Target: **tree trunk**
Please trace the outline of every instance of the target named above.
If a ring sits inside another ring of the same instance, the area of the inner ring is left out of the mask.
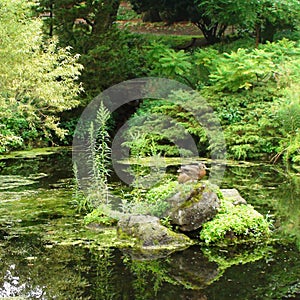
[[[261,40],[261,27],[258,23],[256,26],[256,36],[255,41],[256,39],[255,46],[257,49]]]
[[[213,24],[212,25],[210,20],[202,20],[198,22],[194,22],[194,23],[202,32],[209,45],[212,45],[221,41],[221,39],[227,27],[227,25],[220,25],[217,23]]]

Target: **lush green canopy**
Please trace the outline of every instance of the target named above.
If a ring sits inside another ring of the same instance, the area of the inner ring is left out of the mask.
[[[151,10],[156,10],[162,19],[166,19],[170,22],[178,20],[189,20],[195,23],[201,30],[209,43],[214,43],[219,41],[224,33],[228,26],[233,25],[247,31],[252,31],[256,30],[257,38],[263,40],[272,40],[274,34],[277,29],[281,29],[287,27],[294,27],[299,25],[300,13],[300,0],[236,0],[232,1],[224,0],[181,0],[177,1],[173,0],[166,1],[162,0],[130,0],[134,9],[139,12],[143,12]]]
[[[42,24],[41,20],[31,17],[30,5],[27,1],[17,0],[13,1],[3,0],[0,5],[0,31],[1,35],[0,52],[0,64],[1,68],[0,83],[0,152],[25,143],[34,137],[37,141],[41,138],[52,140],[55,135],[62,139],[65,133],[59,126],[59,120],[58,113],[72,108],[78,105],[77,96],[81,89],[76,80],[80,73],[81,66],[77,62],[78,56],[71,55],[68,48],[58,48],[56,39],[45,41],[41,30]]]

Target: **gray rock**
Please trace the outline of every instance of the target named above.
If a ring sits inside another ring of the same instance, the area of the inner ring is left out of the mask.
[[[224,198],[230,200],[233,204],[234,205],[247,205],[247,203],[245,199],[240,195],[237,189],[222,189],[220,190]]]
[[[160,251],[163,257],[167,251],[175,251],[179,250],[184,249],[192,244],[192,241],[185,235],[176,233],[161,224],[159,218],[153,216],[139,215],[128,215],[130,216],[125,216],[118,221],[117,231],[119,238],[135,238],[135,250],[141,251],[143,254],[152,256],[155,252],[155,256],[159,256]]]
[[[220,206],[220,202],[216,193],[212,191],[204,186],[199,187],[195,186],[195,187],[191,189],[189,193],[183,193],[179,192],[168,200],[171,207],[167,213],[167,214],[170,219],[172,224],[178,225],[180,230],[185,231],[192,231],[200,228],[202,224],[213,218],[217,213]]]

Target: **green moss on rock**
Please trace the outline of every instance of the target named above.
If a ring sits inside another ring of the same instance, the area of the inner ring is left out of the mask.
[[[208,245],[216,244],[217,245],[236,244],[250,242],[256,242],[266,238],[270,235],[270,224],[264,217],[264,216],[257,211],[250,205],[235,205],[232,203],[232,199],[225,199],[221,199],[221,206],[218,213],[214,218],[214,219],[204,224],[200,233],[200,239]]]

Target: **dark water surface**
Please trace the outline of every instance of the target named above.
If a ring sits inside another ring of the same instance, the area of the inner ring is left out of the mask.
[[[299,216],[300,198],[300,176],[294,171],[287,170],[283,167],[265,164],[233,164],[227,168],[222,188],[236,187],[246,199],[262,213],[274,219],[274,238],[278,240],[266,245],[219,249],[194,246],[184,251],[175,253],[165,258],[148,261],[133,260],[125,250],[101,247],[101,239],[106,233],[100,231],[96,233],[84,228],[81,223],[82,217],[75,213],[72,186],[72,168],[70,149],[44,149],[9,157],[0,157],[0,299],[7,299],[155,299],[193,299],[197,300],[216,299],[300,299],[300,260],[299,256],[300,242]]]

